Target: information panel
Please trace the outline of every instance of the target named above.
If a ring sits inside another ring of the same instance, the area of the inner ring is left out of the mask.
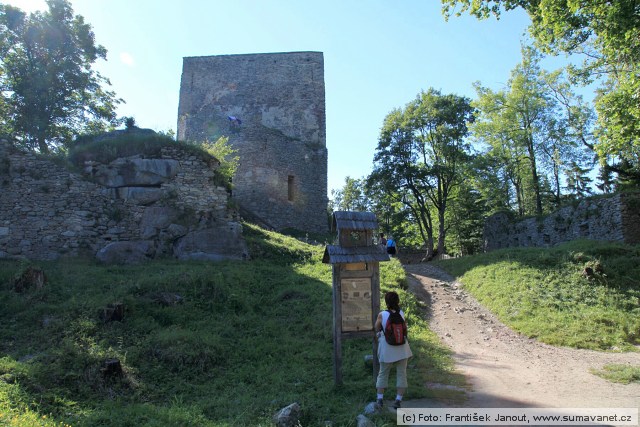
[[[365,278],[350,278],[341,280],[342,332],[361,331],[373,330],[372,317],[372,282],[370,277]]]

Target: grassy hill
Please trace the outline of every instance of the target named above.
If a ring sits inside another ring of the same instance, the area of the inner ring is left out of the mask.
[[[71,260],[30,264],[0,260],[0,424],[14,426],[194,426],[271,425],[271,417],[278,409],[297,401],[303,409],[303,426],[324,426],[327,420],[338,426],[355,425],[355,417],[375,396],[371,370],[364,367],[363,356],[372,352],[370,340],[348,340],[343,343],[343,375],[345,384],[338,388],[333,386],[331,267],[320,262],[324,247],[307,245],[295,239],[248,225],[244,228],[253,259],[247,262],[210,263],[162,261],[136,266],[102,266],[89,261]],[[398,261],[382,263],[381,279],[383,290],[398,289],[408,316],[414,357],[409,364],[409,398],[451,392],[424,390],[425,381],[461,385],[465,380],[452,372],[451,357],[428,329],[419,302],[404,290],[407,280]],[[31,265],[42,268],[49,279],[45,287],[17,292],[13,280]],[[124,320],[105,322],[100,313],[112,303],[124,303]],[[119,377],[106,377],[102,370],[107,359],[119,359],[124,373]],[[377,425],[395,425],[395,418],[377,418]]]
[[[636,350],[640,342],[640,247],[593,241],[575,241],[552,248],[521,248],[505,249],[471,257],[443,261],[438,264],[460,279],[466,289],[488,308],[498,315],[501,321],[527,336],[534,337],[548,344],[602,350]]]

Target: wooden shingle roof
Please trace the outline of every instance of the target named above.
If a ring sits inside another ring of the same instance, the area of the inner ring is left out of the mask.
[[[335,264],[338,263],[349,263],[389,261],[390,259],[386,251],[382,246],[378,245],[355,247],[345,247],[333,245],[326,246],[323,258],[323,263]]]
[[[347,229],[352,230],[374,230],[378,228],[378,223],[375,214],[371,212],[337,211],[333,213],[333,220],[332,224],[333,230],[343,230]]]

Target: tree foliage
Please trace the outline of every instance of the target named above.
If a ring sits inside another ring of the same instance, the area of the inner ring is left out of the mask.
[[[201,144],[202,148],[214,157],[220,162],[220,167],[216,170],[224,179],[226,185],[231,185],[234,176],[238,168],[240,159],[237,153],[238,150],[234,149],[228,141],[228,137],[220,137],[214,142],[205,141],[205,142]]]
[[[473,110],[469,99],[455,95],[444,95],[433,89],[422,92],[402,109],[395,109],[385,117],[374,159],[374,168],[367,180],[370,187],[376,187],[385,192],[406,207],[417,225],[428,255],[432,256],[435,252],[435,241],[437,237],[437,250],[442,253],[445,251],[445,242],[447,229],[446,220],[447,206],[454,188],[460,181],[459,167],[469,158],[469,147],[466,141],[468,133],[468,123],[473,120]]]
[[[336,190],[332,190],[333,202],[333,208],[337,211],[359,211],[363,212],[368,210],[368,201],[367,199],[364,180],[360,179],[354,179],[347,175],[343,188]]]
[[[501,12],[520,8],[525,9],[532,21],[530,32],[538,47],[545,53],[556,55],[560,53],[579,54],[584,58],[582,65],[569,67],[575,82],[590,83],[597,79],[602,83],[594,102],[598,114],[596,132],[598,139],[594,147],[598,153],[602,164],[618,174],[622,179],[640,183],[640,9],[636,0],[442,0],[444,14],[446,18],[466,12],[481,19],[491,16],[500,17]]]
[[[96,43],[91,27],[80,15],[74,15],[69,0],[47,0],[48,11],[28,14],[13,6],[0,4],[0,88],[2,95],[0,102],[0,117],[3,131],[11,134],[18,143],[28,148],[45,153],[69,143],[76,134],[84,132],[96,132],[116,123],[115,108],[122,101],[116,98],[114,93],[103,88],[110,83],[90,67],[99,59],[106,59],[106,49]]]
[[[532,48],[523,47],[523,60],[513,70],[505,88],[497,91],[475,84],[478,97],[474,104],[478,111],[478,118],[472,128],[474,137],[485,146],[485,166],[494,170],[494,176],[490,176],[488,186],[497,198],[492,207],[514,206],[520,215],[533,214],[541,215],[546,204],[551,201],[553,209],[560,204],[566,178],[576,178],[575,172],[582,169],[590,162],[588,136],[589,109],[572,91],[560,73],[550,73],[541,69],[539,65],[540,57]],[[570,186],[571,191],[583,193],[586,189],[581,186]],[[501,177],[497,183],[495,176]]]

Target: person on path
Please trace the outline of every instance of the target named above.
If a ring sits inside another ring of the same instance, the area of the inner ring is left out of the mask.
[[[397,251],[396,244],[395,240],[390,236],[386,243],[386,250],[388,254],[392,256],[396,255]]]
[[[404,313],[400,308],[400,303],[399,296],[396,292],[392,291],[385,294],[385,302],[387,306],[387,310],[380,312],[377,317],[374,328],[377,333],[378,349],[378,357],[380,364],[380,368],[376,382],[377,396],[377,403],[381,408],[384,403],[384,392],[388,385],[388,380],[391,369],[395,366],[396,370],[396,383],[397,393],[393,407],[397,409],[401,407],[401,402],[408,385],[406,371],[408,359],[413,356],[406,335],[406,322],[404,317]],[[385,332],[391,316],[398,312],[404,322],[404,328],[405,334],[400,345],[393,345],[388,342],[385,336]]]

